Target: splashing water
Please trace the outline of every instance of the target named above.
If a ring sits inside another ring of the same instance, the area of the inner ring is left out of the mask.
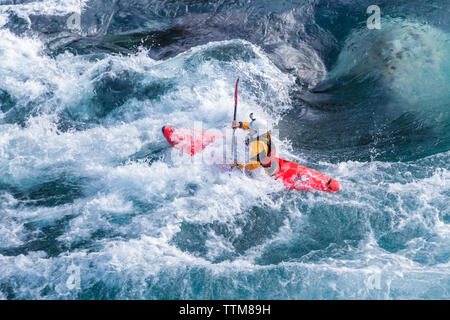
[[[416,11],[397,19],[402,1],[394,8],[386,4],[382,30],[365,30],[365,6],[339,1],[328,7],[321,1],[283,1],[275,8],[269,3],[240,1],[230,4],[145,1],[46,1],[0,5],[0,299],[449,299],[450,282],[449,264],[450,250],[450,158],[449,95],[450,81],[448,25],[442,24],[439,11],[418,18]],[[253,178],[190,159],[175,162],[160,129],[167,124],[191,128],[200,121],[205,129],[222,129],[231,123],[233,111],[233,85],[237,75],[241,77],[238,116],[243,121],[251,111],[267,119],[280,131],[276,151],[282,156],[333,176],[343,187],[337,194],[286,191],[279,182],[262,175]],[[68,28],[67,19],[77,12],[81,17],[80,31]],[[418,13],[428,4],[417,4]]]

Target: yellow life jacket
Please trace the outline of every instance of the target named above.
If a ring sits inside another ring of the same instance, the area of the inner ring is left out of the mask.
[[[238,164],[238,166],[240,169],[244,168],[245,170],[250,171],[255,169],[262,165],[266,167],[270,166],[272,161],[270,156],[272,149],[271,136],[269,132],[260,136],[254,136],[250,137],[247,143],[249,160],[245,166]]]

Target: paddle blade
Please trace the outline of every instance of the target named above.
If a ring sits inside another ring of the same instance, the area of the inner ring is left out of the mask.
[[[234,120],[236,120],[237,107],[238,101],[238,91],[239,77],[238,77],[236,82],[235,89],[235,98],[234,115]]]

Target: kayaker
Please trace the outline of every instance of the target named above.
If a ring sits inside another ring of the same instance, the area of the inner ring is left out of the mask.
[[[279,168],[278,162],[274,159],[276,150],[272,140],[267,121],[260,119],[254,119],[252,114],[250,114],[251,122],[244,122],[232,121],[232,128],[238,128],[249,131],[248,135],[246,138],[246,152],[248,152],[248,156],[249,162],[244,166],[240,163],[232,164],[232,167],[237,165],[239,169],[249,171],[254,170],[260,166],[262,166],[267,174],[271,176],[275,175],[278,172]]]

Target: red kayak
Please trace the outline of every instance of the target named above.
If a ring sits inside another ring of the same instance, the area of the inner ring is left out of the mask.
[[[288,189],[297,190],[316,190],[328,192],[337,192],[340,188],[340,184],[335,180],[317,171],[287,160],[276,157],[273,159],[279,163],[279,171],[273,177],[281,180]],[[182,128],[171,126],[164,126],[162,129],[164,136],[172,147],[179,149],[192,156],[197,153],[203,150],[218,139],[223,139],[224,135],[216,131],[209,131],[197,129]]]

